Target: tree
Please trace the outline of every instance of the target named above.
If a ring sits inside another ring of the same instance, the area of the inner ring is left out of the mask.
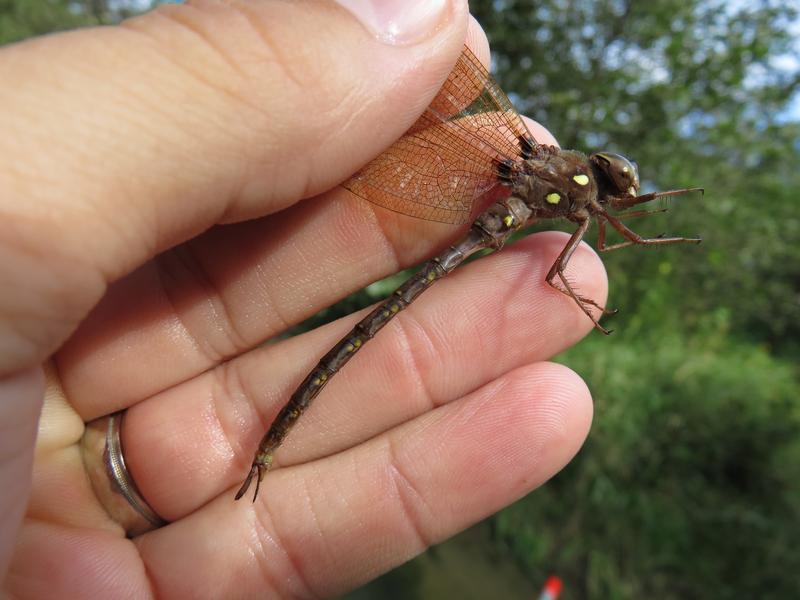
[[[0,0],[0,44],[12,43],[34,36],[86,26],[118,22],[122,19],[135,13],[137,6],[142,9],[142,2],[137,3],[133,0],[119,0],[115,2],[108,2],[104,0]]]
[[[795,597],[800,591],[793,574],[800,565],[792,540],[796,538],[800,421],[793,402],[800,394],[796,369],[770,351],[796,361],[800,316],[800,225],[796,208],[800,127],[786,111],[800,81],[796,61],[780,61],[792,48],[791,24],[798,21],[796,6],[775,2],[752,4],[662,0],[645,3],[606,1],[579,3],[501,0],[471,4],[491,41],[497,76],[522,111],[544,122],[565,145],[585,150],[607,147],[636,158],[648,188],[706,186],[705,198],[681,198],[667,220],[657,215],[634,223],[648,236],[664,231],[705,237],[703,251],[678,247],[655,252],[630,248],[608,256],[613,305],[625,309],[615,339],[590,339],[561,358],[585,377],[595,396],[597,416],[588,444],[573,464],[543,489],[497,517],[496,530],[526,570],[541,579],[553,568],[566,578],[571,597]]]
[[[800,262],[799,225],[791,190],[797,189],[800,124],[787,121],[786,104],[796,96],[800,79],[796,61],[786,60],[794,50],[790,25],[798,22],[798,5],[781,2],[740,3],[661,0],[646,3],[614,0],[570,3],[497,0],[472,3],[472,9],[490,36],[497,76],[521,110],[548,125],[564,146],[587,150],[609,148],[637,159],[645,184],[651,188],[705,186],[706,198],[681,198],[669,219],[655,217],[635,224],[648,235],[668,231],[705,236],[708,245],[700,252],[675,247],[656,252],[624,251],[609,257],[613,301],[635,310],[654,284],[646,273],[660,272],[674,284],[660,289],[664,309],[679,314],[679,320],[693,322],[702,314],[720,310],[728,314],[737,334],[782,348],[800,337]]]

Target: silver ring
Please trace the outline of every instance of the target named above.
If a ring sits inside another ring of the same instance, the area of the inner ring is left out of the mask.
[[[120,434],[124,411],[120,411],[97,419],[87,424],[82,440],[82,451],[84,464],[94,491],[101,504],[112,519],[123,527],[128,537],[133,537],[163,526],[168,523],[155,512],[143,498],[126,466]]]

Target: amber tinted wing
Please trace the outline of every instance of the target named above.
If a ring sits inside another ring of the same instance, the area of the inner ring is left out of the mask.
[[[498,184],[497,161],[509,159],[515,162],[521,158],[521,137],[534,143],[531,134],[503,91],[471,51],[465,47],[450,75],[429,107],[407,133],[387,150],[342,185],[350,191],[376,204],[391,210],[427,220],[456,224],[464,223],[471,218],[475,202]]]

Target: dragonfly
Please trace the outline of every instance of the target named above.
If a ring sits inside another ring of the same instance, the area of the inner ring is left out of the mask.
[[[645,238],[637,234],[622,221],[664,211],[631,208],[661,198],[703,191],[701,187],[641,193],[638,165],[620,154],[604,151],[590,154],[537,143],[506,94],[471,51],[466,46],[434,100],[412,127],[393,145],[342,185],[349,191],[383,208],[422,219],[456,225],[473,222],[463,238],[430,260],[364,318],[328,352],[308,374],[273,421],[257,448],[249,473],[234,498],[243,498],[255,478],[254,502],[265,473],[272,467],[274,454],[303,413],[331,379],[381,329],[426,290],[478,251],[502,249],[513,234],[538,221],[564,218],[577,226],[544,278],[550,286],[575,302],[598,330],[609,333],[592,313],[614,314],[595,301],[578,293],[565,275],[567,264],[593,221],[598,222],[598,250],[609,251],[633,245],[661,245],[701,242],[698,238],[668,237]],[[624,241],[608,245],[606,241],[606,226],[618,231]]]

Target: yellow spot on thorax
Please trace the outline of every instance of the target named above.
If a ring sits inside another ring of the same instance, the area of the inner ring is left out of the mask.
[[[507,215],[503,218],[503,222],[505,226],[510,228],[514,223],[514,217],[511,215]]]
[[[555,192],[550,192],[552,193],[547,194],[545,198],[546,201],[551,204],[558,204],[561,198],[559,194]]]
[[[589,177],[585,174],[576,174],[578,175],[574,175],[572,179],[579,185],[584,186],[588,184],[589,182]]]

